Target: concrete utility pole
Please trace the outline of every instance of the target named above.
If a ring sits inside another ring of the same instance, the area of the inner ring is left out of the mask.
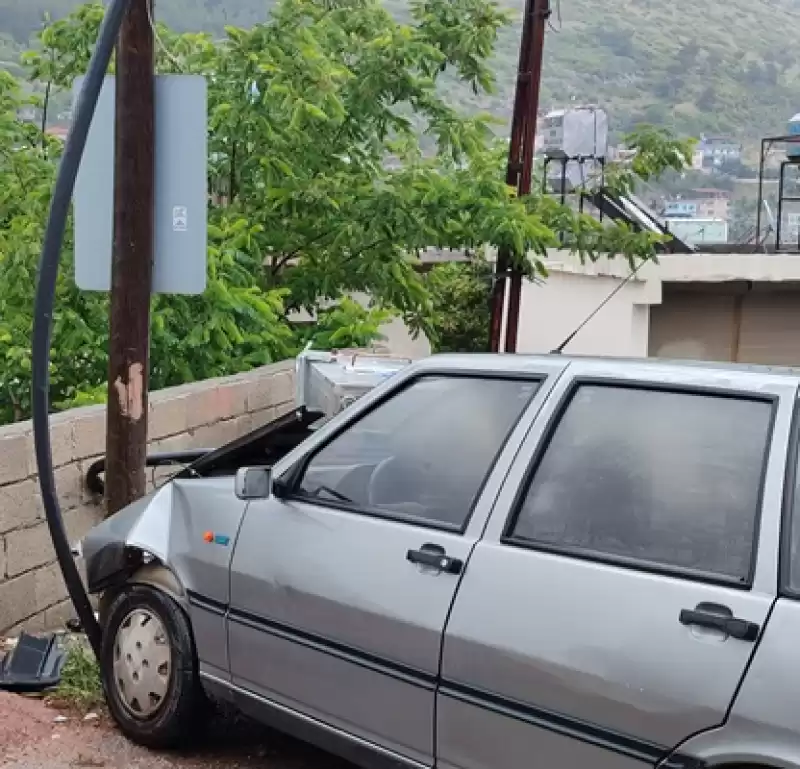
[[[526,0],[513,114],[506,180],[507,184],[516,187],[520,196],[530,194],[531,186],[535,138],[541,79],[545,28],[551,12],[549,0]],[[522,278],[522,272],[511,265],[510,254],[506,248],[500,248],[497,260],[491,300],[490,351],[495,352],[516,352]],[[506,333],[505,346],[501,347],[501,335],[507,282],[510,288],[506,318]]]
[[[106,452],[106,498],[108,513],[112,514],[145,493],[145,466],[147,434],[150,313],[154,234],[155,154],[155,113],[154,34],[151,24],[152,10],[151,0],[132,0],[121,30],[117,46],[116,69],[115,173],[114,190],[114,243],[110,308],[109,375]]]

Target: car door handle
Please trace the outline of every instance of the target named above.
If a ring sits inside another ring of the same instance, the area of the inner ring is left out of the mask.
[[[424,544],[421,548],[408,550],[406,557],[409,562],[430,567],[449,574],[460,574],[463,568],[463,561],[459,559],[447,556],[445,549],[439,545],[431,544]]]
[[[759,624],[735,617],[729,607],[711,603],[699,603],[694,610],[686,609],[680,610],[679,621],[686,626],[694,625],[718,630],[734,638],[745,641],[755,641],[759,634],[760,628]]]

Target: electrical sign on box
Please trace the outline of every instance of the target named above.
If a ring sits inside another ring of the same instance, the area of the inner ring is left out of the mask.
[[[157,75],[155,85],[155,199],[153,293],[200,294],[205,290],[207,273],[207,95],[205,78],[193,75]],[[114,201],[115,91],[115,77],[107,77],[102,88],[89,133],[75,188],[74,220],[75,224],[75,281],[80,289],[110,292],[113,240]],[[74,99],[79,93],[83,78],[77,78],[74,88]]]

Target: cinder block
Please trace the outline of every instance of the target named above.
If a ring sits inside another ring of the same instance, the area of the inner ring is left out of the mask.
[[[50,436],[54,467],[59,467],[67,464],[71,462],[75,459],[75,441],[73,427],[73,422],[66,411],[66,414],[56,416],[50,420]]]
[[[187,429],[192,430],[198,427],[215,423],[219,420],[219,406],[217,393],[218,387],[215,385],[191,394],[188,399],[187,406],[188,411],[187,418]]]
[[[74,459],[80,459],[105,454],[105,439],[106,435],[105,424],[106,417],[104,408],[100,409],[94,409],[76,418],[73,423],[74,443]]]
[[[23,480],[33,474],[34,468],[32,435],[29,426],[21,429],[16,425],[12,425],[5,428],[0,429],[0,484],[5,484]]]
[[[293,372],[284,371],[274,375],[272,382],[273,400],[274,405],[283,404],[294,401],[295,394],[294,389],[295,385]]]
[[[271,383],[272,377],[262,377],[248,381],[247,410],[250,413],[263,410],[273,405],[274,401]]]
[[[33,602],[35,583],[34,573],[31,572],[20,577],[0,583],[0,634],[36,613],[36,608]]]
[[[245,381],[240,379],[230,385],[232,404],[232,409],[231,416],[242,416],[246,414],[248,409],[247,404],[247,399],[249,391],[249,384]]]
[[[29,570],[46,564],[54,559],[55,555],[48,528],[44,522],[32,527],[9,532],[5,537],[6,545],[6,566],[8,577],[14,577]]]
[[[237,423],[236,419],[229,419],[212,426],[216,446],[223,446],[229,443],[239,437]]]
[[[82,499],[82,493],[83,479],[80,465],[75,463],[64,466],[55,470],[54,474],[56,486],[56,491],[62,511],[68,510],[80,504]]]
[[[30,526],[43,517],[43,511],[38,481],[29,479],[0,488],[0,534],[19,528]]]
[[[44,620],[45,612],[39,612],[25,619],[7,630],[0,629],[0,634],[13,638],[17,637],[24,631],[30,633],[38,633],[46,631]]]
[[[104,509],[102,505],[81,505],[64,513],[64,523],[70,543],[74,543],[81,539],[89,530],[103,519]]]
[[[216,424],[204,425],[193,430],[190,436],[189,442],[190,448],[217,448],[219,445],[219,430]]]
[[[186,431],[188,422],[188,405],[192,396],[180,395],[179,396],[154,398],[150,405],[150,412],[148,418],[148,440],[156,440],[182,433]]]
[[[260,428],[275,420],[277,416],[277,412],[274,406],[257,411],[251,412],[248,416],[248,422],[250,431]]]
[[[169,437],[152,442],[148,448],[148,453],[153,453],[158,452],[165,453],[183,450],[191,447],[191,436],[187,431],[178,435]]]
[[[53,632],[61,630],[65,627],[67,621],[75,616],[74,608],[70,600],[66,599],[46,609],[43,614],[43,624],[46,631]]]
[[[218,411],[220,418],[224,420],[243,415],[247,412],[247,399],[249,391],[249,386],[247,382],[240,379],[233,379],[218,386],[218,400],[219,406]]]
[[[54,605],[67,598],[67,590],[59,567],[56,562],[34,571],[34,604],[33,609],[38,612]]]
[[[245,415],[239,416],[229,421],[230,439],[231,441],[239,438],[247,434],[251,429],[252,420],[250,419],[250,415],[246,414]]]

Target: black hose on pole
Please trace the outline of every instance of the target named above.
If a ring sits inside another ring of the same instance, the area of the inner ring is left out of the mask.
[[[49,367],[53,311],[61,248],[70,204],[80,164],[94,112],[120,28],[130,0],[110,0],[79,96],[73,123],[69,132],[57,175],[40,260],[35,298],[32,346],[32,409],[34,441],[39,480],[46,518],[56,554],[66,586],[81,624],[96,655],[100,657],[102,633],[72,555],[56,493],[49,428]]]

